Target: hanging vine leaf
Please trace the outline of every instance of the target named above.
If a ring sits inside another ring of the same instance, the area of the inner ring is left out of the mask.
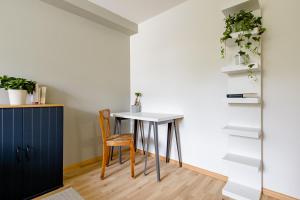
[[[256,36],[252,37],[253,40],[257,42],[259,42],[261,38],[262,37],[254,37]]]
[[[246,52],[245,52],[241,50],[237,53],[241,56],[246,55]]]
[[[246,50],[247,49],[250,49],[252,44],[252,42],[247,42],[245,45]]]
[[[252,35],[251,33],[248,33],[243,35],[248,39],[250,39]]]

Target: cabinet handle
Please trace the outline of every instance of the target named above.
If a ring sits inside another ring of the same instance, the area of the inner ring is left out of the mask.
[[[30,156],[31,148],[29,145],[27,145],[26,150],[26,154],[25,155],[27,160],[29,161],[30,160]]]
[[[21,151],[21,147],[18,146],[16,150],[16,157],[18,162],[22,161],[21,160],[21,156],[20,151]]]

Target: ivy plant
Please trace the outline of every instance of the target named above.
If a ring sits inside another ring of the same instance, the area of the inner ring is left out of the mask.
[[[27,80],[23,78],[9,77],[5,75],[4,76],[0,76],[0,88],[4,88],[6,90],[10,89],[19,90],[26,90],[29,94],[33,94],[34,90],[35,92],[35,87],[36,83],[35,81]]]
[[[225,18],[225,30],[220,40],[221,42],[221,57],[225,59],[225,53],[226,42],[228,39],[232,39],[232,33],[239,32],[238,37],[234,39],[235,44],[239,47],[237,54],[244,57],[249,61],[251,54],[260,56],[261,54],[260,50],[261,38],[262,34],[267,30],[262,25],[262,17],[253,15],[252,11],[246,11],[242,10],[234,15],[230,15]],[[248,76],[252,79],[255,75],[252,69],[254,65],[248,63],[249,72]],[[255,33],[251,32],[255,30]]]
[[[135,95],[136,96],[135,103],[134,105],[139,106],[141,105],[140,98],[141,100],[142,94],[141,92],[136,92]]]

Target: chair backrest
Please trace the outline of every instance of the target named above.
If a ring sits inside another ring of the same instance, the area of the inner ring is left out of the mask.
[[[105,110],[100,110],[99,112],[100,116],[99,120],[100,124],[100,128],[102,133],[102,138],[103,142],[106,142],[107,137],[111,136],[110,135],[110,110],[108,109],[103,109]]]

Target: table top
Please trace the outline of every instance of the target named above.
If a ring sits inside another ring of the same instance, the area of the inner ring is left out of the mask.
[[[141,120],[146,121],[157,122],[170,121],[168,120],[180,119],[184,117],[183,115],[175,114],[170,114],[156,113],[140,112],[136,113],[126,112],[122,112],[120,113],[111,113],[111,117],[117,117],[131,119]]]

